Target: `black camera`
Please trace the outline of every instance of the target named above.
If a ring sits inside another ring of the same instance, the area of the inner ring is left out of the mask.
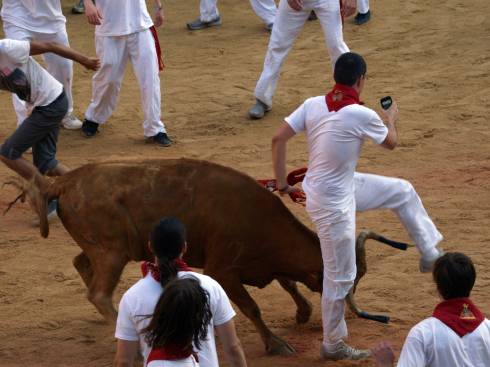
[[[381,107],[385,110],[388,110],[391,106],[393,102],[392,98],[389,96],[387,96],[380,99],[380,103]]]

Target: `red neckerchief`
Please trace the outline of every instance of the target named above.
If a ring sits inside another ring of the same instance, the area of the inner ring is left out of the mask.
[[[344,107],[353,104],[364,104],[359,100],[359,96],[357,92],[354,88],[340,84],[335,84],[331,92],[326,95],[326,101],[329,111],[333,111],[337,112]]]
[[[144,278],[149,273],[147,272],[151,272],[152,277],[158,282],[160,281],[160,276],[159,272],[158,267],[156,264],[149,262],[142,262],[141,265],[141,270]],[[178,258],[174,260],[175,264],[177,265],[178,271],[191,271],[191,270],[188,266],[182,259]]]
[[[192,346],[183,347],[182,345],[172,344],[174,345],[168,345],[163,347],[159,347],[155,349],[152,348],[149,355],[147,359],[147,365],[152,361],[157,360],[179,360],[187,358],[193,355],[198,363],[198,358],[197,354],[193,351]]]
[[[155,26],[152,26],[149,28],[151,32],[155,42],[155,46],[156,50],[158,64],[159,66],[159,70],[162,71],[165,66],[163,60],[162,52],[158,36]]]
[[[457,298],[444,301],[437,305],[432,316],[438,319],[450,328],[461,337],[472,332],[484,321],[485,317],[469,298]]]

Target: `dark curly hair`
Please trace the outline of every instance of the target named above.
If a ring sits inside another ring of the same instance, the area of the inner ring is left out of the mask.
[[[164,347],[170,345],[178,345],[187,350],[192,350],[192,342],[197,349],[200,349],[201,342],[206,339],[208,331],[208,326],[211,321],[212,315],[210,308],[209,293],[201,287],[197,278],[188,275],[187,277],[173,280],[168,283],[157,304],[152,318],[147,328],[143,330],[147,344],[153,348]]]

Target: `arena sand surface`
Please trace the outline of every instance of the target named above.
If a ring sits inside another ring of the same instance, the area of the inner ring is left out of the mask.
[[[490,241],[490,151],[488,125],[490,101],[490,24],[487,20],[490,5],[487,0],[449,0],[434,6],[423,0],[407,2],[389,0],[372,2],[373,19],[369,24],[358,28],[348,19],[345,25],[345,38],[350,47],[367,58],[369,79],[363,98],[367,105],[376,108],[379,97],[390,94],[398,101],[400,111],[399,130],[401,143],[393,153],[367,143],[359,163],[358,170],[409,179],[419,192],[430,214],[445,237],[444,249],[465,251],[476,263],[479,277],[472,297],[485,313],[490,314],[488,248]],[[175,145],[166,149],[142,143],[142,112],[138,88],[132,71],[128,68],[117,110],[98,136],[90,140],[83,138],[78,131],[61,131],[58,158],[73,168],[89,162],[126,158],[170,158],[183,157],[205,159],[233,167],[258,178],[271,178],[270,138],[285,117],[308,97],[326,93],[332,83],[330,64],[319,23],[311,22],[305,26],[283,69],[272,111],[261,121],[250,121],[246,114],[253,101],[253,90],[261,69],[269,35],[246,1],[231,0],[220,3],[224,26],[199,32],[188,32],[184,24],[197,16],[198,0],[180,0],[165,4],[167,23],[159,30],[167,67],[162,75],[164,120]],[[113,327],[108,327],[85,297],[85,287],[70,261],[80,250],[58,221],[52,223],[50,237],[42,240],[27,204],[16,206],[0,219],[0,366],[110,366],[114,355]],[[380,340],[391,340],[398,354],[407,333],[414,324],[429,315],[438,300],[430,276],[418,273],[418,255],[414,249],[404,253],[372,243],[368,245],[369,271],[358,291],[358,301],[366,310],[389,314],[393,322],[385,325],[348,316],[349,342],[358,347],[370,347]],[[250,289],[271,329],[298,350],[294,357],[270,357],[265,355],[262,343],[252,324],[239,312],[236,325],[250,366],[371,366],[372,362],[321,362],[318,352],[321,339],[320,297],[301,287],[315,307],[309,324],[295,325],[293,301],[274,283],[262,290]],[[371,228],[397,240],[409,240],[394,214],[388,211],[358,214],[358,229]],[[87,25],[84,17],[68,14],[72,1],[63,1],[72,46],[93,55],[93,28]],[[75,69],[74,92],[76,116],[82,117],[91,95],[91,73],[78,65]],[[0,138],[4,139],[16,127],[9,94],[2,92]],[[290,142],[288,163],[290,168],[304,166],[307,158],[304,136]],[[116,303],[124,291],[139,278],[138,264],[134,263],[127,267],[115,295]],[[0,208],[2,212],[17,193],[10,187],[0,192]],[[310,225],[303,208],[285,201],[301,220]],[[11,172],[1,165],[0,183],[11,177]]]

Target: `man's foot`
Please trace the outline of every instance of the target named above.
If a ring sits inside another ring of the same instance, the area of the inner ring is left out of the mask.
[[[269,111],[271,108],[261,101],[257,99],[255,104],[249,111],[249,116],[253,119],[260,119],[264,117],[265,113]]]
[[[98,132],[98,128],[99,124],[95,122],[85,119],[83,122],[82,129],[81,127],[82,135],[88,138],[93,137]]]
[[[54,199],[48,203],[47,210],[47,218],[49,222],[58,216],[57,212],[58,206],[58,200]]]
[[[269,23],[271,24],[267,24],[266,27],[267,31],[271,32],[273,28],[273,23]]]
[[[220,26],[221,24],[221,18],[219,15],[218,17],[208,22],[204,22],[199,19],[199,18],[189,23],[187,23],[187,28],[190,30],[198,30],[210,27],[216,26]]]
[[[312,10],[308,18],[308,21],[313,21],[318,19],[318,18],[315,12],[313,11]]]
[[[444,251],[440,249],[436,248],[434,249],[438,252],[432,254],[428,256],[423,256],[420,258],[419,265],[419,269],[421,273],[427,273],[432,272],[434,264],[440,257],[444,255]]]
[[[170,139],[166,133],[161,132],[151,137],[147,138],[147,142],[155,143],[163,147],[167,147],[171,145],[172,144],[172,140]]]
[[[62,121],[62,125],[65,129],[72,130],[76,130],[81,128],[82,127],[82,123],[79,119],[72,115],[68,115],[70,116],[65,116]]]
[[[71,10],[72,13],[75,14],[83,14],[85,12],[85,8],[83,2],[73,6]]]
[[[365,359],[371,357],[371,351],[369,350],[356,349],[346,344],[345,342],[341,341],[337,347],[334,351],[327,351],[324,345],[322,345],[320,350],[320,354],[323,359],[330,360],[358,360]]]
[[[357,13],[357,14],[354,19],[354,23],[357,25],[361,25],[366,23],[370,20],[371,14],[370,10],[369,10],[365,13]]]

